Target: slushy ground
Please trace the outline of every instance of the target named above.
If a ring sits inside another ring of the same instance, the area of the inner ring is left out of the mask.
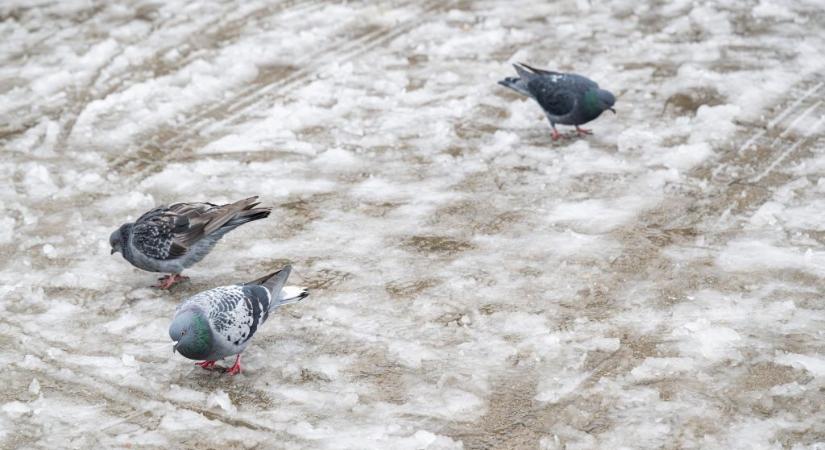
[[[457,1],[124,1],[8,1],[0,4],[0,218],[0,448],[216,448],[354,449],[825,448],[825,247],[825,14],[821,1],[731,0],[717,2]],[[200,290],[257,278],[288,262],[294,265],[291,283],[310,287],[311,297],[273,313],[244,354],[244,373],[235,377],[203,370],[172,351],[167,329],[177,303]],[[155,205],[183,201],[229,202],[255,195],[274,208],[271,217],[233,231],[170,293],[150,288],[158,275],[140,271],[109,251],[108,234]],[[590,123],[594,136],[554,141],[538,105],[496,84],[518,62],[587,75],[617,95],[616,111]]]

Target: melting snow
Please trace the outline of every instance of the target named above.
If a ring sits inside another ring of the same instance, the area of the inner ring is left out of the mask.
[[[814,448],[823,447],[823,278],[825,263],[822,211],[825,182],[825,39],[820,1],[641,2],[621,0],[602,5],[581,1],[320,1],[25,2],[14,0],[0,4],[0,149],[0,255],[0,357],[5,381],[0,390],[0,447],[230,447],[443,449],[462,448]],[[172,352],[166,329],[178,301],[202,289],[255,278],[288,261],[294,264],[293,281],[310,287],[311,297],[272,316],[244,354],[245,372],[235,377],[202,370]],[[233,232],[171,293],[149,289],[156,275],[138,271],[109,253],[109,233],[156,204],[178,201],[230,201],[255,194],[275,207],[271,217]],[[553,142],[539,107],[495,84],[518,62],[587,75],[617,95],[617,113],[593,121],[594,136]]]

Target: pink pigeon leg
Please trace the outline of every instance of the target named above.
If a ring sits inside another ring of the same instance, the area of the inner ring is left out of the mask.
[[[581,128],[577,125],[575,128],[579,136],[587,135],[591,135],[593,134],[592,130],[588,129],[585,129]]]
[[[170,274],[172,275],[167,275],[158,279],[160,282],[156,287],[163,289],[168,289],[180,282],[189,279],[189,277],[178,274]]]
[[[227,373],[230,375],[235,375],[240,373],[241,371],[241,366],[240,362],[241,358],[241,354],[238,354],[235,363],[228,370],[227,368]]]
[[[202,367],[204,369],[210,370],[214,368],[216,361],[212,360],[207,360],[199,363],[195,363],[195,365]]]

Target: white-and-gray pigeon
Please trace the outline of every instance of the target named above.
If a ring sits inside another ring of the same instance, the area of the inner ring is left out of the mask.
[[[187,278],[180,275],[183,270],[202,260],[225,234],[241,225],[267,217],[272,209],[268,207],[258,207],[257,197],[251,197],[231,204],[217,205],[210,203],[179,203],[168,206],[160,206],[140,216],[135,222],[121,225],[110,237],[111,253],[120,252],[125,259],[138,268],[149,271],[172,274],[160,278],[158,288],[167,289],[176,283]]]
[[[578,126],[598,118],[605,110],[610,110],[615,113],[613,106],[615,102],[615,96],[610,92],[600,88],[597,83],[583,76],[570,73],[562,73],[533,68],[523,63],[513,64],[519,77],[508,77],[498,83],[502,85],[536,100],[543,110],[551,125],[553,131],[552,140],[557,140],[561,135],[556,129],[555,124],[574,125],[579,135],[592,134],[590,130],[583,129]]]
[[[196,364],[206,369],[212,369],[217,360],[233,355],[237,355],[233,366],[226,370],[233,375],[241,372],[241,355],[258,329],[267,319],[271,311],[278,307],[301,301],[310,294],[304,287],[284,286],[291,272],[291,266],[287,265],[280,270],[248,283],[214,288],[197,294],[184,300],[177,309],[169,331],[170,336],[175,343],[173,349],[188,359],[205,361]]]

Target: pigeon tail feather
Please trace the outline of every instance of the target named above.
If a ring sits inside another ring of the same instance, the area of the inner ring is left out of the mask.
[[[498,84],[513,90],[519,93],[524,95],[531,96],[531,95],[523,79],[516,77],[509,77],[499,81]]]
[[[239,212],[235,217],[231,219],[224,225],[222,227],[234,228],[247,223],[265,218],[270,215],[271,209],[269,208],[256,208]]]
[[[308,288],[296,286],[285,286],[281,291],[275,303],[272,308],[290,304],[297,303],[309,296]]]
[[[527,81],[536,76],[538,72],[534,69],[522,63],[515,63],[513,65],[519,77]]]
[[[529,70],[531,74],[544,75],[563,75],[558,72],[541,69],[536,68],[528,65],[524,63],[518,63],[513,66],[516,67],[516,71],[522,76],[523,69]]]
[[[285,265],[282,269],[250,282],[245,285],[260,285],[267,289],[275,300],[270,303],[269,309],[270,311],[280,306],[299,302],[309,295],[308,291],[304,288],[292,287],[285,287],[285,284],[291,272],[291,265]]]

